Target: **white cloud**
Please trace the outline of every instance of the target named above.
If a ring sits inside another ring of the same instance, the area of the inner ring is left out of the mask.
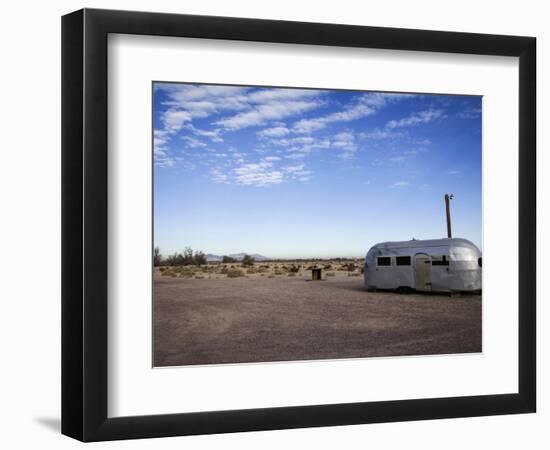
[[[190,124],[189,123],[189,128],[198,136],[210,138],[213,142],[223,142],[223,138],[221,138],[220,133],[221,133],[221,129],[206,130],[199,129]]]
[[[310,133],[325,128],[328,124],[338,122],[346,122],[355,120],[375,114],[377,110],[385,106],[388,102],[392,102],[407,98],[413,97],[412,95],[402,94],[391,94],[367,93],[361,95],[356,102],[346,109],[323,116],[310,119],[303,119],[295,123],[292,130],[297,133]]]
[[[193,148],[197,148],[206,147],[206,144],[198,139],[195,138],[190,136],[184,136],[182,139],[186,142],[186,146]]]
[[[156,89],[164,91],[169,99],[164,103],[169,106],[181,108],[188,108],[198,114],[202,117],[206,114],[222,110],[237,110],[246,108],[248,105],[246,94],[251,88],[231,86],[207,85],[195,85],[175,83],[161,83],[155,85]]]
[[[190,119],[197,118],[205,118],[224,111],[240,111],[232,116],[223,118],[215,122],[228,130],[235,130],[250,126],[260,125],[268,121],[291,116],[314,108],[322,104],[315,99],[323,93],[315,90],[291,89],[256,89],[241,87],[225,86],[194,85],[161,83],[154,86],[158,90],[162,90],[169,99],[163,103],[173,109],[186,111]]]
[[[482,112],[481,108],[476,108],[470,107],[458,113],[458,117],[462,118],[463,119],[476,119],[480,117]]]
[[[443,111],[439,109],[431,109],[423,111],[411,113],[408,117],[398,120],[392,120],[387,123],[386,128],[392,129],[402,127],[414,126],[419,124],[423,124],[431,122],[443,116]]]
[[[218,183],[227,183],[228,181],[228,176],[221,171],[221,170],[215,168],[210,170],[210,174],[211,174],[213,180]]]
[[[355,141],[355,135],[351,132],[342,132],[335,135],[331,145],[333,148],[343,151],[337,155],[342,159],[352,159],[357,148]]]
[[[345,110],[337,112],[321,117],[310,119],[303,119],[295,123],[292,130],[297,133],[310,133],[325,128],[328,124],[336,122],[345,122],[355,120],[375,113],[376,109],[363,103],[359,103]]]
[[[274,185],[294,180],[304,182],[312,179],[312,171],[307,169],[304,164],[288,165],[284,165],[277,167],[275,164],[282,160],[276,157],[267,157],[257,162],[249,162],[239,161],[235,168],[234,163],[218,165],[210,170],[210,175],[213,181],[218,183],[231,184],[256,187],[262,187]]]
[[[285,172],[293,173],[302,171],[304,168],[304,164],[298,164],[300,165],[288,166],[284,168]]]
[[[164,130],[170,133],[174,133],[180,130],[185,122],[191,121],[191,115],[187,111],[179,110],[168,110],[162,115],[161,120],[164,126]]]
[[[367,132],[363,132],[359,133],[359,138],[364,139],[381,140],[396,139],[404,136],[404,133],[386,129],[382,130],[377,128]]]
[[[301,159],[305,158],[307,154],[306,153],[302,153],[299,152],[295,153],[290,153],[286,155],[285,156],[286,159]]]
[[[288,174],[291,179],[296,179],[300,181],[308,181],[312,179],[312,171],[305,169],[305,164],[299,164],[297,165],[287,166],[282,169]]]
[[[333,147],[340,148],[348,150],[356,150],[355,137],[352,132],[342,132],[335,135],[332,144]]]
[[[305,136],[300,136],[302,137],[297,137],[286,139],[278,139],[269,141],[273,144],[286,147],[294,145],[304,145],[311,144],[315,142],[315,140],[313,137]]]
[[[234,170],[235,174],[234,180],[237,184],[251,186],[267,186],[281,183],[284,177],[283,172],[276,170],[272,170],[272,163],[268,162],[262,162],[258,163],[250,163],[244,164]]]
[[[278,120],[317,108],[321,104],[317,101],[276,101],[268,103],[256,105],[250,110],[239,113],[235,115],[218,120],[215,124],[232,131],[252,126],[256,126],[263,125],[267,122],[273,120]]]
[[[256,133],[259,138],[275,138],[282,137],[290,133],[290,130],[285,126],[277,126],[275,127],[267,128]]]
[[[431,145],[431,140],[428,138],[423,139],[419,139],[411,138],[410,141],[411,143],[422,146],[426,146]]]
[[[407,181],[399,181],[395,183],[390,187],[394,188],[399,187],[405,187],[410,185],[411,184]]]
[[[286,140],[280,140],[275,144],[285,147],[288,154],[286,157],[292,159],[297,159],[302,157],[315,150],[326,149],[331,146],[330,140],[313,138],[308,136],[309,137],[300,137]],[[297,156],[300,154],[303,156]]]
[[[297,89],[275,89],[269,88],[256,91],[248,95],[249,101],[256,103],[262,103],[285,100],[283,101],[317,97],[322,94],[322,91],[310,89],[311,90]]]
[[[281,155],[263,158],[262,162],[276,162],[282,158],[300,160],[307,154],[315,150],[333,147],[341,150],[339,157],[350,158],[356,150],[355,137],[340,133],[333,138],[315,139],[309,136],[288,137],[292,133],[305,133],[322,128],[331,123],[351,121],[372,114],[389,102],[406,97],[406,95],[367,93],[354,96],[354,103],[344,109],[317,118],[300,120],[291,127],[280,121],[287,118],[308,112],[326,104],[324,97],[325,91],[301,89],[281,89],[265,88],[261,89],[244,87],[166,83],[156,83],[154,91],[162,91],[162,104],[168,107],[167,111],[160,113],[160,128],[155,130],[154,141],[155,162],[166,167],[174,164],[178,160],[170,155],[171,151],[169,142],[176,134],[183,135],[183,129],[189,132],[183,137],[187,147],[209,149],[207,145],[208,141],[215,143],[224,142],[225,133],[253,126],[268,126],[255,135],[262,140],[261,147],[263,153],[268,152],[270,145],[279,146],[270,153]],[[214,117],[213,127],[197,128],[194,120],[207,118]],[[233,163],[245,164],[244,158],[233,156]],[[277,182],[277,170],[272,169],[272,184]]]

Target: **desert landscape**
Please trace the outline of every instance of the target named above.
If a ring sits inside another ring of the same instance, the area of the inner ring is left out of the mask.
[[[153,148],[153,363],[154,367],[467,353],[482,352],[481,296],[470,293],[481,292],[482,242],[482,96],[356,90],[192,83],[174,80],[153,82],[152,116]],[[381,269],[377,278],[368,273],[376,259]],[[364,263],[371,282],[367,291],[364,284]],[[442,295],[433,292],[471,292],[465,295]]]
[[[154,367],[169,366],[368,357],[468,353],[481,351],[481,295],[461,295],[411,294],[401,295],[394,292],[367,292],[363,286],[362,259],[336,259],[330,260],[259,261],[245,266],[241,260],[230,263],[212,262],[201,265],[169,266],[156,267],[154,273]],[[312,282],[312,268],[322,268],[322,279]]]

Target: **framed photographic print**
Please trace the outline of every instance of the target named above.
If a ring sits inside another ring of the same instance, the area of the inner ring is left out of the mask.
[[[62,17],[63,168],[62,433],[84,441],[155,437],[535,412],[536,401],[535,318],[536,290],[535,38],[231,18],[84,9]]]

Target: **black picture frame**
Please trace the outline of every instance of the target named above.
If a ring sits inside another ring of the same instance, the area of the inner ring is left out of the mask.
[[[525,37],[264,20],[85,9],[62,17],[62,433],[83,441],[92,441],[357,424],[536,412],[536,402],[536,38]],[[200,38],[453,53],[512,56],[519,57],[519,292],[519,381],[518,392],[478,396],[286,407],[109,418],[107,414],[108,383],[107,378],[107,192],[107,37],[109,33]]]

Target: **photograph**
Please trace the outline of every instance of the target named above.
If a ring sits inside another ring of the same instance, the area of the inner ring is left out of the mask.
[[[153,81],[152,86],[153,156],[153,367],[469,353],[482,353],[482,96],[388,92]]]

